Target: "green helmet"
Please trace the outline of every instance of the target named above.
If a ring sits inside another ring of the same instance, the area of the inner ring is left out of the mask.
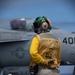
[[[52,27],[51,23],[47,17],[43,16],[40,16],[36,18],[33,24],[34,28],[34,32],[37,33],[43,22],[47,22],[48,26],[48,28],[46,29],[51,30],[52,28]]]

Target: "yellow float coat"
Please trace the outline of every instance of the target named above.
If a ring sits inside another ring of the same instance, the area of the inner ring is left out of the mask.
[[[30,66],[35,66],[33,65],[38,64],[39,65],[44,63],[44,60],[52,59],[56,60],[52,63],[49,63],[51,64],[47,67],[52,68],[58,68],[58,67],[60,64],[60,60],[61,48],[61,44],[59,39],[51,37],[50,39],[49,36],[50,35],[52,34],[46,33],[42,33],[42,34],[34,36],[34,39],[33,37],[32,42],[30,48],[30,53],[31,59]],[[46,35],[46,38],[45,36],[43,37],[40,36],[44,36],[42,35]],[[47,38],[47,36],[48,36],[48,37]]]

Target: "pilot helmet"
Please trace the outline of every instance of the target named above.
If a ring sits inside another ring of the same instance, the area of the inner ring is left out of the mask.
[[[37,33],[41,33],[42,31],[47,32],[48,32],[52,29],[52,25],[50,21],[47,17],[43,16],[40,16],[36,18],[33,24],[34,32]]]

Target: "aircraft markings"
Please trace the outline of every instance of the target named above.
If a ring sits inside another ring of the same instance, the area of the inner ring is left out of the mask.
[[[63,39],[63,43],[68,44],[75,44],[75,37],[66,37]]]
[[[15,56],[20,59],[23,59],[25,56],[25,51],[22,47],[18,47],[16,50],[11,52],[11,54]]]

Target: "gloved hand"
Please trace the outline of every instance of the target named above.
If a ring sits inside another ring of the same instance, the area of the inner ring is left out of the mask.
[[[52,59],[45,59],[43,63],[44,66],[49,66],[49,64],[54,62],[56,60]]]

